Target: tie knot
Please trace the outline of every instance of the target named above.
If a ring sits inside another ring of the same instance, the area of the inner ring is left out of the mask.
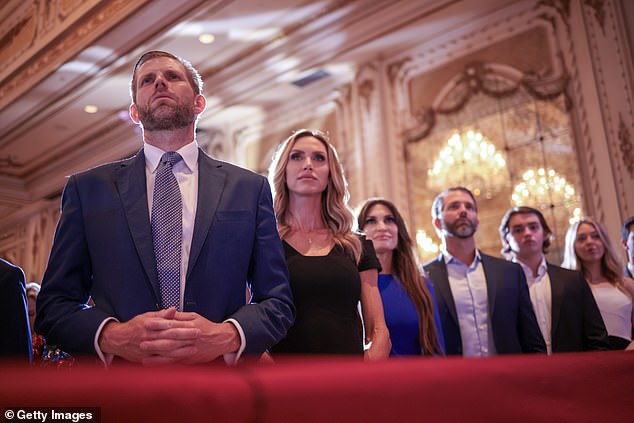
[[[161,159],[161,163],[165,164],[169,163],[172,166],[182,160],[182,156],[179,153],[175,152],[167,152],[162,155]]]

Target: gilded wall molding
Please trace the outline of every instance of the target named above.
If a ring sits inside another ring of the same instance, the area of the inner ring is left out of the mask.
[[[625,167],[629,173],[632,178],[634,178],[634,145],[630,137],[630,134],[628,129],[624,122],[621,114],[619,114],[619,129],[618,133],[619,145],[619,149],[621,153],[621,158]]]
[[[571,0],[540,0],[536,5],[536,10],[546,7],[554,10],[557,14],[565,26],[567,32],[570,33]],[[541,18],[551,23],[556,30],[558,19],[550,13],[546,12],[540,15]]]
[[[441,93],[441,97],[435,101],[435,107],[422,108],[415,116],[418,123],[415,127],[405,129],[404,135],[408,143],[419,142],[430,134],[435,125],[437,114],[447,115],[454,114],[463,109],[474,95],[481,93],[491,97],[499,99],[513,95],[521,88],[525,89],[527,93],[537,100],[552,100],[564,94],[566,106],[569,111],[572,105],[566,91],[570,79],[564,64],[560,75],[539,75],[534,72],[523,73],[519,71],[500,64],[477,62],[467,64],[462,72],[451,82],[452,88],[449,92]],[[507,84],[500,84],[501,79],[505,80]]]
[[[411,57],[405,57],[405,58],[389,64],[387,70],[388,79],[390,83],[390,87],[393,88],[402,70],[407,63],[411,62]]]
[[[582,158],[584,165],[586,175],[584,182],[586,204],[591,205],[590,210],[596,219],[602,222],[605,216],[603,210],[603,198],[600,184],[599,173],[593,146],[593,139],[590,132],[590,128],[583,86],[579,72],[579,60],[576,54],[574,41],[571,35],[570,27],[570,23],[566,22],[567,30],[564,32],[559,31],[558,37],[559,45],[562,53],[562,57],[570,70],[570,91],[574,104],[578,106],[574,110],[577,119],[575,132],[578,149],[578,153]],[[560,16],[563,20],[566,17]]]
[[[0,250],[0,256],[12,262],[20,265],[26,273],[27,282],[34,281],[41,282],[46,267],[55,229],[60,212],[58,199],[53,200],[45,200],[33,204],[27,209],[20,210],[0,228],[0,242],[2,246]]]
[[[584,0],[584,5],[592,9],[595,18],[597,22],[601,28],[604,35],[605,35],[605,29],[606,13],[604,7],[604,0]]]
[[[544,6],[552,8],[558,13],[563,20],[567,20],[570,18],[571,0],[541,0],[537,2],[536,7],[537,8]]]
[[[631,148],[628,126],[634,124],[634,102],[632,86],[634,82],[626,77],[627,73],[626,53],[623,42],[619,38],[619,31],[617,27],[617,20],[618,12],[614,1],[609,2],[599,1],[584,1],[584,4],[593,3],[592,8],[584,7],[583,13],[587,18],[587,33],[595,77],[603,119],[605,124],[607,150],[618,202],[616,206],[622,215],[629,216],[634,208],[632,181],[632,170],[628,165],[631,161],[631,149],[628,154],[628,143]],[[602,20],[596,16],[599,8]],[[598,18],[593,20],[590,14]],[[623,113],[627,118],[623,120]]]

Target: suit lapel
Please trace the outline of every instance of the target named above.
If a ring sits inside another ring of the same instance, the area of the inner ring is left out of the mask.
[[[223,192],[225,186],[226,176],[225,171],[221,169],[222,163],[215,160],[206,155],[200,148],[198,162],[199,167],[198,196],[192,243],[191,248],[187,272],[187,277],[189,277],[203,246],[208,234]]]
[[[153,246],[151,227],[150,223],[146,188],[145,161],[143,149],[134,157],[123,163],[118,173],[116,183],[118,188],[132,238],[142,265],[147,275],[157,300],[160,298],[158,281]]]
[[[500,280],[502,276],[495,266],[495,262],[488,256],[485,254],[479,253],[482,260],[482,265],[487,287],[487,294],[490,320],[493,321],[493,317],[495,308],[496,295],[499,287],[503,286]]]
[[[565,288],[566,280],[565,275],[559,275],[559,269],[555,266],[548,264],[548,270],[547,270],[550,282],[551,290],[551,338],[554,349],[555,336],[554,338],[559,321],[560,314],[565,293]]]
[[[442,253],[437,260],[429,265],[426,269],[430,278],[434,284],[435,293],[444,303],[453,319],[458,325],[457,311],[449,283],[447,270]],[[443,309],[442,308],[439,303],[439,309]]]

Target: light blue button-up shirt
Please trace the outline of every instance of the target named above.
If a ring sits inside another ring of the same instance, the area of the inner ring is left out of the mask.
[[[449,283],[456,309],[461,336],[463,353],[464,357],[481,357],[495,355],[496,351],[490,321],[486,280],[479,253],[476,249],[476,255],[473,262],[469,265],[463,263],[444,249],[443,254],[448,274]]]

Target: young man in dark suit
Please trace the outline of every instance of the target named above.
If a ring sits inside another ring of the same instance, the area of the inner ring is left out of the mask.
[[[581,272],[568,270],[546,262],[545,254],[549,247],[552,233],[542,213],[538,210],[530,207],[523,206],[509,209],[501,220],[500,233],[503,246],[502,252],[509,260],[519,263],[525,272],[531,299],[542,334],[546,342],[548,353],[596,350],[608,350],[607,334],[602,318],[590,289]]]
[[[36,328],[50,342],[78,357],[95,354],[106,363],[116,356],[129,361],[147,364],[172,363],[205,363],[224,355],[226,362],[234,362],[243,352],[259,355],[283,338],[294,319],[294,310],[282,245],[277,232],[270,189],[266,178],[244,169],[210,158],[198,147],[195,136],[196,120],[206,107],[200,75],[189,62],[170,53],[154,51],[143,54],[134,68],[131,85],[130,117],[143,129],[143,148],[133,157],[71,176],[64,190],[61,215],[38,301]],[[245,286],[250,288],[252,300],[245,305]],[[86,305],[92,297],[95,306]]]
[[[463,187],[453,187],[436,196],[432,206],[433,223],[442,243],[442,254],[436,259],[426,264],[424,268],[434,285],[438,303],[445,340],[447,355],[480,356],[534,352],[546,352],[546,347],[538,326],[530,300],[524,273],[519,265],[481,253],[477,250],[474,235],[478,227],[477,207],[475,198],[469,190]]]

